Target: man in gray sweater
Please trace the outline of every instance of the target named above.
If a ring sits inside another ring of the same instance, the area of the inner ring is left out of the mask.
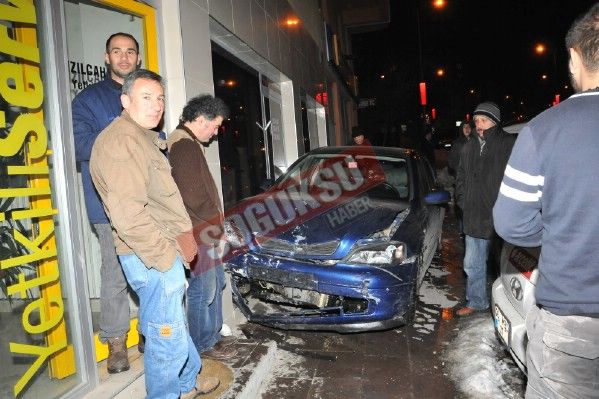
[[[527,316],[526,323],[528,337],[527,358],[528,379],[526,398],[599,398],[599,266],[595,263],[599,258],[599,209],[594,201],[599,195],[599,187],[596,182],[599,171],[597,152],[599,145],[599,34],[599,2],[573,24],[566,36],[566,46],[570,56],[569,65],[573,86],[577,93],[562,103],[547,110],[532,120],[520,133],[508,163],[494,210],[495,229],[505,240],[521,246],[542,246],[539,264],[539,276],[536,288],[536,303]]]

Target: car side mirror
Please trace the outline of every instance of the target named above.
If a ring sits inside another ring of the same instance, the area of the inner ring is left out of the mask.
[[[424,201],[426,205],[440,205],[449,203],[451,199],[450,193],[448,191],[441,189],[437,189],[430,192],[424,197]]]

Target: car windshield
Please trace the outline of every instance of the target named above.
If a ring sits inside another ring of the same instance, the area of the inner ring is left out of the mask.
[[[316,185],[324,181],[333,181],[343,186],[356,184],[356,180],[362,177],[368,184],[368,192],[371,197],[377,198],[408,199],[410,191],[406,159],[370,154],[366,155],[354,154],[312,154],[307,156],[280,177],[276,184],[277,189],[292,185],[307,186],[308,191],[314,189]]]

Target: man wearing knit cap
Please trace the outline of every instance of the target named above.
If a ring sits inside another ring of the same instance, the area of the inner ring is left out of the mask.
[[[467,276],[466,298],[468,303],[456,312],[459,317],[469,316],[475,312],[488,309],[489,305],[487,294],[487,261],[492,240],[495,235],[492,216],[492,209],[497,196],[505,168],[515,141],[515,136],[509,134],[500,127],[501,115],[499,107],[494,102],[483,102],[477,106],[473,114],[476,133],[475,137],[467,142],[462,149],[457,173],[456,196],[458,205],[463,211],[463,229],[465,236],[464,270]]]

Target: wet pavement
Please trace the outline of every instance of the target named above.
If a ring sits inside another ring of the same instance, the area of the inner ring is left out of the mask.
[[[465,280],[462,268],[463,244],[458,235],[455,219],[452,212],[447,212],[442,247],[437,253],[421,288],[414,324],[382,332],[343,334],[325,332],[285,331],[248,323],[239,328],[247,338],[258,340],[274,340],[277,344],[276,358],[269,374],[262,384],[262,398],[374,398],[522,398],[525,378],[495,338],[491,312],[480,313],[465,319],[454,318],[454,312],[461,304],[465,287]]]

